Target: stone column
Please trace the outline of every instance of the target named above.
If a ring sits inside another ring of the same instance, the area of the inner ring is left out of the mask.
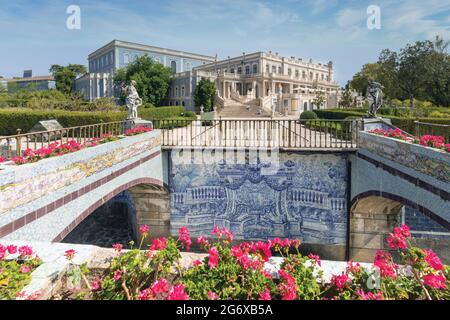
[[[135,225],[132,227],[137,236],[137,233],[140,225],[147,224],[150,229],[150,235],[152,238],[156,237],[169,236],[170,232],[170,202],[168,193],[166,191],[160,190],[153,186],[149,185],[139,185],[129,189],[132,196],[133,202],[136,212]]]
[[[261,89],[262,93],[261,96],[263,99],[266,95],[266,90],[265,81],[263,78],[261,85]]]

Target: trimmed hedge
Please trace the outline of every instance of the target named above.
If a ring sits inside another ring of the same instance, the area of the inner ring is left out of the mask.
[[[24,109],[9,108],[7,109],[0,109],[0,135],[15,135],[18,128],[22,129],[22,133],[28,132],[36,123],[42,120],[48,120],[55,119],[64,127],[73,127],[91,124],[119,121],[126,119],[128,112],[92,112],[70,111],[57,110],[47,111]],[[186,111],[184,107],[180,106],[172,107],[160,107],[141,109],[139,111],[139,116],[147,120],[180,119],[193,120],[197,117],[192,111]]]
[[[397,127],[411,134],[415,134],[415,126],[414,121],[427,122],[425,123],[443,124],[450,125],[450,118],[407,118],[389,115],[382,115],[385,117],[391,119],[392,124]],[[328,109],[330,110],[314,110],[320,119],[326,119],[341,120],[345,119],[349,117],[362,117],[366,115],[365,109],[359,112],[350,110]]]
[[[302,120],[317,119],[318,117],[316,113],[312,111],[305,111],[300,114],[300,119]]]

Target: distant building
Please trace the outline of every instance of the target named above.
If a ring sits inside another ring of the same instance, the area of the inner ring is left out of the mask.
[[[214,61],[213,57],[186,52],[146,45],[116,40],[114,40],[95,51],[88,56],[89,73],[82,76],[76,80],[75,86],[75,90],[82,93],[87,100],[91,100],[102,97],[112,97],[116,95],[113,84],[113,78],[117,70],[125,67],[139,57],[147,55],[157,62],[171,68],[174,73],[189,71],[193,68]]]
[[[40,91],[44,90],[55,89],[55,81],[53,75],[41,76],[32,76],[32,70],[25,70],[22,78],[16,78],[4,80],[6,83],[7,90],[10,92],[14,92],[18,90],[23,89],[33,91]]]
[[[168,95],[165,104],[170,105],[183,105],[189,110],[200,112],[199,106],[195,106],[193,94],[199,81],[203,78],[207,78],[216,83],[219,104],[215,108],[222,109],[229,105],[247,110],[251,106],[258,106],[267,113],[296,117],[305,110],[332,108],[337,107],[340,99],[341,90],[334,78],[334,69],[331,61],[325,64],[293,57],[284,57],[272,52],[258,52],[221,60],[214,57],[145,45],[115,40],[88,55],[89,72],[76,80],[75,90],[83,93],[87,101],[102,97],[113,97],[119,95],[113,84],[113,78],[118,69],[123,68],[140,56],[146,55],[158,62],[172,69],[173,74]],[[325,102],[319,106],[313,105],[319,91],[325,95]]]

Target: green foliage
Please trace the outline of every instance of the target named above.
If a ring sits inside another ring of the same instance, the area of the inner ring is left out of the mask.
[[[216,92],[216,88],[214,82],[208,79],[204,78],[199,81],[194,92],[194,102],[197,107],[204,106],[204,112],[209,112],[213,110],[215,96]]]
[[[300,119],[303,120],[317,119],[318,117],[318,115],[313,111],[312,111],[306,110],[308,111],[303,111],[300,115]]]
[[[69,64],[68,66],[52,65],[49,71],[52,73],[56,83],[56,89],[63,93],[68,94],[72,93],[75,81],[78,76],[83,74],[87,72],[85,66],[76,64]]]
[[[171,74],[172,74],[171,69],[161,64],[154,61],[146,55],[145,56],[139,57],[131,63],[125,68],[118,70],[114,79],[116,86],[121,87],[126,84],[127,84],[132,80],[136,80],[136,88],[144,104],[150,103],[156,106],[161,105],[162,101],[166,98],[170,84]]]
[[[383,92],[388,100],[398,99],[403,100],[408,99],[408,107],[412,109],[416,107],[416,99],[429,101],[438,106],[446,107],[450,106],[450,56],[447,52],[448,42],[441,38],[437,37],[434,41],[418,41],[412,44],[408,44],[397,52],[386,49],[381,52],[377,62],[365,64],[362,68],[362,70],[354,75],[350,83],[351,87],[362,94],[366,93],[367,84],[369,80],[380,82],[384,87]]]
[[[26,260],[18,259],[4,260],[0,259],[0,300],[14,300],[17,296],[22,290],[31,280],[31,272],[38,267],[41,263],[40,259],[35,258],[25,259]],[[20,267],[29,267],[29,272],[22,272]]]
[[[4,109],[0,109],[0,135],[14,135],[19,127],[23,133],[27,132],[38,122],[42,120],[48,120],[55,119],[64,127],[73,127],[91,124],[119,121],[125,120],[127,116],[127,112],[123,111],[113,111],[103,112],[97,111],[91,112],[71,111],[55,110],[49,111],[35,110],[20,108],[8,108]],[[146,120],[164,120],[177,119],[192,120],[196,118],[195,114],[186,110],[181,106],[168,106],[170,107],[147,108],[139,110],[139,116]]]

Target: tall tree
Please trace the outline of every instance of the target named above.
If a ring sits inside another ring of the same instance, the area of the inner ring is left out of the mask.
[[[214,101],[216,93],[216,88],[215,84],[210,79],[202,78],[199,82],[194,92],[194,102],[197,107],[203,106],[206,113],[212,111],[214,105]]]
[[[317,107],[316,108],[320,109],[320,106],[326,102],[326,95],[324,91],[317,89],[316,88],[315,96],[313,100],[313,104]]]
[[[410,109],[414,110],[414,98],[419,94],[421,89],[423,90],[425,83],[429,81],[430,73],[429,66],[430,68],[430,58],[434,50],[433,45],[431,41],[418,41],[413,44],[407,44],[405,48],[401,49],[398,58],[398,65],[397,78],[400,89],[406,94],[410,101]]]
[[[55,79],[56,85],[56,89],[66,94],[71,94],[74,86],[75,80],[78,76],[83,74],[87,72],[86,67],[82,65],[76,64],[69,64],[68,66],[52,65],[49,70],[53,75]]]
[[[446,52],[449,45],[449,41],[445,41],[437,35],[433,43],[434,51],[430,57],[429,68],[429,72],[433,75],[429,77],[425,86],[425,92],[433,104],[448,107],[450,106],[450,55]]]
[[[355,106],[355,103],[353,93],[350,85],[350,81],[344,86],[346,87],[342,88],[342,94],[341,99],[339,102],[339,107],[342,108],[351,108]]]
[[[144,103],[150,103],[156,106],[160,106],[166,97],[169,89],[171,76],[172,74],[171,69],[161,64],[154,61],[146,55],[145,56],[139,57],[131,63],[125,68],[118,70],[114,79],[115,84],[119,87],[124,84],[128,83],[132,80],[136,80],[136,88]]]

